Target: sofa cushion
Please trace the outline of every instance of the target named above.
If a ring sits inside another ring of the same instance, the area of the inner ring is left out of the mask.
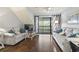
[[[14,36],[16,34],[12,33],[4,33],[4,35],[9,36]]]

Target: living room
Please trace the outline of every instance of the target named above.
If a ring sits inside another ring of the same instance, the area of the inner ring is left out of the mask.
[[[7,52],[29,52],[27,51],[32,52],[78,52],[79,50],[78,45],[79,45],[78,41],[79,42],[78,38],[79,36],[79,23],[78,25],[79,21],[79,8],[77,7],[0,7],[0,38],[1,36],[0,40],[1,48],[0,46],[0,51]],[[41,46],[38,49],[38,43],[40,43]],[[40,42],[38,42],[38,38],[39,40]],[[53,40],[52,42],[51,39]],[[51,42],[50,44],[50,40]],[[73,46],[74,45],[76,46]]]

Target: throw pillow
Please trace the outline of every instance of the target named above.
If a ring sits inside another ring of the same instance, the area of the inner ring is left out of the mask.
[[[62,32],[62,29],[60,29],[53,32],[59,33]]]
[[[20,31],[20,33],[25,33],[27,31],[23,28],[21,28]]]
[[[65,31],[66,36],[68,37],[72,35],[73,33],[73,29],[71,28],[67,28]]]
[[[72,35],[68,36],[69,37],[76,37],[76,34],[70,34]]]
[[[8,33],[12,33],[16,34],[12,29],[8,31]]]

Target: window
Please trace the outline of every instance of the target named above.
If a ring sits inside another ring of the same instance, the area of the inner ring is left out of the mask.
[[[71,16],[69,20],[68,19],[68,23],[73,24],[78,24],[79,22],[79,15],[77,14],[72,16]]]

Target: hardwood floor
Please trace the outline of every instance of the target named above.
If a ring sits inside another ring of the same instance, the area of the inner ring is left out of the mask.
[[[40,41],[39,36],[34,37],[34,39],[31,40],[31,39],[27,39],[20,42],[19,43],[13,46],[8,46],[6,45],[5,48],[0,50],[1,52],[54,52],[57,51],[57,52],[60,52],[60,50],[58,50],[58,48],[56,49],[56,47],[53,40],[51,39],[49,41],[48,40],[47,41],[45,41],[46,39],[44,38],[41,39],[41,41]],[[45,39],[42,41],[42,39]],[[40,42],[42,42],[40,43]],[[48,38],[47,38],[48,39]]]

